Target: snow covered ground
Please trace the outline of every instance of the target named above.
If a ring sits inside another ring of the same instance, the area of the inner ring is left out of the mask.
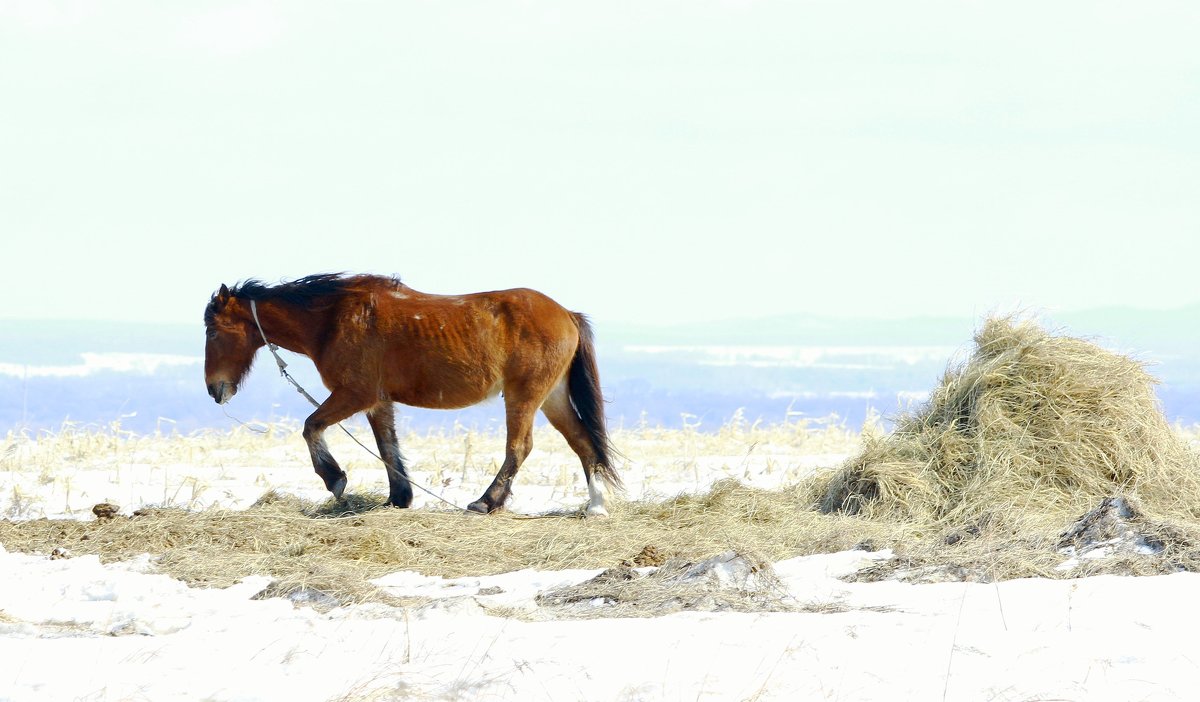
[[[404,572],[381,580],[382,586],[440,598],[421,608],[403,610],[374,605],[334,609],[324,615],[282,599],[252,600],[268,580],[254,577],[226,590],[193,589],[154,572],[149,558],[104,566],[94,557],[59,559],[0,552],[0,698],[8,700],[281,700],[382,699],[661,700],[821,699],[842,700],[1118,700],[1191,699],[1200,677],[1192,634],[1200,623],[1200,612],[1186,605],[1200,584],[1194,573],[1144,578],[1100,577],[1075,581],[1020,580],[993,584],[848,584],[836,578],[887,554],[847,552],[792,559],[775,565],[793,599],[813,606],[814,612],[757,614],[686,612],[654,618],[533,621],[488,616],[479,601],[504,596],[514,606],[535,607],[532,596],[555,585],[583,581],[599,572],[520,573],[446,581]]]
[[[789,613],[683,612],[648,618],[579,617],[604,612],[601,603],[579,602],[573,617],[557,617],[536,600],[538,594],[591,579],[600,570],[531,571],[448,580],[403,570],[375,582],[397,596],[425,598],[422,605],[399,609],[371,603],[321,612],[285,599],[254,599],[270,582],[255,576],[225,590],[192,588],[155,571],[153,553],[122,563],[101,564],[97,558],[14,553],[0,549],[0,700],[510,700],[797,700],[1191,700],[1200,684],[1200,650],[1192,642],[1200,611],[1189,606],[1200,575],[1188,573],[1143,578],[1099,577],[1080,580],[1022,580],[988,584],[848,583],[840,578],[891,554],[859,551],[795,558],[774,564]],[[220,447],[188,460],[187,451],[159,457],[127,447],[117,463],[64,457],[58,470],[0,470],[1,511],[11,517],[67,516],[90,519],[89,505],[109,499],[128,511],[145,504],[242,507],[271,487],[319,497],[315,478],[298,459],[303,446],[242,451],[256,465],[240,465]],[[729,474],[759,485],[778,484],[818,465],[836,463],[837,447],[823,444],[780,446],[733,443],[724,455],[712,451],[714,438],[696,436],[672,454],[657,453],[628,471],[634,497],[700,489]],[[560,477],[561,448],[548,444],[523,473],[515,510],[581,505],[585,498],[574,472]],[[491,445],[482,441],[477,472],[460,453],[436,458],[419,442],[409,450],[418,476],[456,501],[480,492],[490,469]],[[366,462],[351,475],[373,489],[382,489],[382,471]],[[736,561],[716,566],[718,576],[737,579]],[[26,445],[8,454],[35,456]]]

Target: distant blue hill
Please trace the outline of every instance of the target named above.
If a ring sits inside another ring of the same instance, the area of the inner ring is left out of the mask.
[[[966,358],[978,320],[946,318],[891,320],[844,319],[792,316],[671,326],[643,326],[595,322],[610,423],[620,427],[644,423],[673,427],[698,424],[701,429],[716,429],[739,412],[748,420],[778,421],[837,417],[855,429],[872,410],[891,416],[920,402],[939,380],[949,362]],[[222,410],[207,397],[202,380],[203,326],[122,323],[0,320],[0,430],[58,430],[65,421],[94,428],[120,427],[140,433],[230,427],[234,421],[226,413],[244,420],[300,419],[310,412],[308,404],[281,378],[265,351],[239,395]],[[1171,311],[1144,311],[1116,308],[1058,315],[1040,320],[1052,331],[1083,337],[1144,362],[1161,383],[1158,392],[1169,420],[1200,423],[1200,305]],[[446,428],[459,424],[483,429],[502,426],[502,403],[494,401],[454,413],[399,408],[402,425],[415,430]],[[308,359],[287,354],[292,374],[318,398],[326,394]]]
[[[722,321],[711,323],[659,326],[620,324],[605,325],[605,333],[612,339],[627,343],[731,344],[830,345],[967,345],[982,319],[943,317],[917,317],[901,319],[835,318],[795,315]],[[1141,348],[1196,348],[1200,341],[1200,304],[1172,310],[1144,310],[1116,307],[1052,314],[1033,314],[1048,330],[1097,340],[1104,345],[1114,344]]]

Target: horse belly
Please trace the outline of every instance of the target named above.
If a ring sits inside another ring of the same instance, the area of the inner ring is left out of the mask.
[[[502,390],[502,384],[499,380],[467,377],[451,373],[423,375],[392,389],[390,395],[392,400],[410,406],[432,409],[457,409],[467,407],[497,396]]]

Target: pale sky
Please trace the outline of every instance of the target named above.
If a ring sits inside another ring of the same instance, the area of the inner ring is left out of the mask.
[[[1103,305],[1167,308],[1200,303],[1200,7],[1195,2],[698,2],[293,2],[0,2],[0,318],[102,319],[200,323],[203,307],[217,285],[254,277],[269,281],[340,270],[396,274],[418,290],[452,293],[517,286],[534,287],[599,320],[670,323],[797,313],[842,316],[976,315],[1012,306],[1064,311]]]

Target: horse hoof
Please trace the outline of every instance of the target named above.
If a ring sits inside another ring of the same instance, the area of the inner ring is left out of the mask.
[[[602,505],[590,505],[586,511],[586,517],[591,518],[606,518],[610,516],[608,510]]]
[[[347,485],[347,481],[346,477],[342,477],[332,486],[331,491],[335,498],[341,499]]]
[[[413,501],[413,493],[411,489],[406,487],[398,489],[394,489],[389,493],[388,505],[398,508],[410,508]]]
[[[487,504],[483,500],[478,500],[471,503],[466,507],[466,511],[482,514],[488,514],[490,510]]]

